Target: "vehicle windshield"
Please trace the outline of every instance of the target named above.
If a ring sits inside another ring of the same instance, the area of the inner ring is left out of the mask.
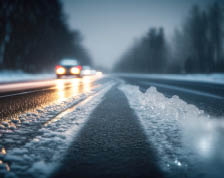
[[[71,66],[78,65],[78,61],[73,59],[62,59],[64,60],[60,61],[60,65],[67,66]]]

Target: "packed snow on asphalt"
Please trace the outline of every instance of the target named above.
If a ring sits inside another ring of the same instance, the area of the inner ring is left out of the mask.
[[[119,87],[122,92],[124,92],[128,99],[131,107],[135,111],[150,142],[154,147],[158,154],[158,157],[160,164],[162,170],[172,177],[177,177],[185,175],[192,175],[189,177],[197,177],[201,175],[205,177],[223,177],[224,153],[223,155],[224,139],[223,135],[224,127],[224,122],[223,118],[216,118],[209,115],[195,106],[187,103],[177,96],[169,98],[165,96],[154,87],[150,87],[145,93],[141,92],[138,86],[124,84]]]
[[[0,122],[0,175],[7,177],[21,177],[25,176],[36,177],[46,177],[59,166],[61,160],[71,142],[86,122],[92,112],[103,99],[104,95],[116,84],[118,84],[119,89],[125,94],[129,102],[130,107],[134,110],[147,136],[148,140],[155,150],[162,170],[173,177],[178,177],[179,173],[186,172],[186,176],[190,170],[192,176],[206,175],[207,177],[211,177],[210,173],[216,177],[222,177],[222,170],[224,163],[224,156],[223,152],[224,140],[223,134],[224,126],[223,118],[216,118],[205,113],[205,111],[199,109],[194,105],[188,104],[177,96],[169,98],[158,92],[155,87],[151,87],[145,92],[140,91],[138,86],[130,85],[118,80],[112,80],[99,87],[95,88],[90,92],[73,97],[42,109],[39,109],[35,112],[22,114],[17,118],[6,121]],[[37,130],[34,136],[31,135],[35,129]]]
[[[91,91],[59,102],[46,107],[42,109],[39,109],[35,112],[23,114],[16,118],[1,122],[0,127],[0,175],[4,177],[46,177],[57,167],[71,142],[87,120],[89,115],[101,101],[104,94],[115,84],[111,81],[107,81],[104,85],[96,87]]]

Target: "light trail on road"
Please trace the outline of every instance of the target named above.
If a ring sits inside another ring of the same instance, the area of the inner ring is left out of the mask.
[[[61,102],[71,97],[74,97],[83,93],[84,94],[89,92],[97,86],[93,83],[101,77],[95,76],[87,76],[82,78],[71,78],[43,81],[27,82],[11,84],[6,84],[0,85],[0,109],[1,107],[0,115],[0,120],[8,119],[6,117],[16,117],[24,112],[34,111],[38,108],[42,108],[53,103]]]

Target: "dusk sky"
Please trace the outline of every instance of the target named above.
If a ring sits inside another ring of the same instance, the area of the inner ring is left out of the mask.
[[[142,37],[147,32],[150,27],[164,27],[167,38],[171,39],[174,29],[180,26],[183,20],[187,15],[190,9],[193,4],[199,4],[205,7],[207,2],[212,2],[212,0],[62,0],[65,12],[68,17],[68,23],[71,29],[79,29],[84,38],[83,43],[88,50],[93,59],[94,64],[103,66],[110,69],[116,62],[125,50],[133,44],[134,39]]]

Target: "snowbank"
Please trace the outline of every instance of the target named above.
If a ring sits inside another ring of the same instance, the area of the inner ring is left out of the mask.
[[[141,123],[150,142],[154,147],[157,152],[161,168],[172,175],[170,177],[182,177],[184,173],[190,177],[199,177],[200,173],[210,176],[207,177],[222,177],[224,158],[223,148],[224,144],[223,131],[224,133],[224,123],[223,118],[215,118],[206,114],[203,110],[198,109],[196,106],[189,104],[182,100],[177,95],[170,98],[165,97],[162,93],[158,92],[155,87],[151,87],[144,93],[141,92],[137,86],[122,84],[120,88],[128,98],[131,108],[134,109]],[[181,171],[181,175],[173,175],[174,173],[177,174]]]
[[[34,80],[38,80],[51,79],[55,78],[55,74],[28,74],[24,73],[21,71],[9,71],[3,70],[5,71],[0,71],[0,83],[13,82],[25,81]]]

